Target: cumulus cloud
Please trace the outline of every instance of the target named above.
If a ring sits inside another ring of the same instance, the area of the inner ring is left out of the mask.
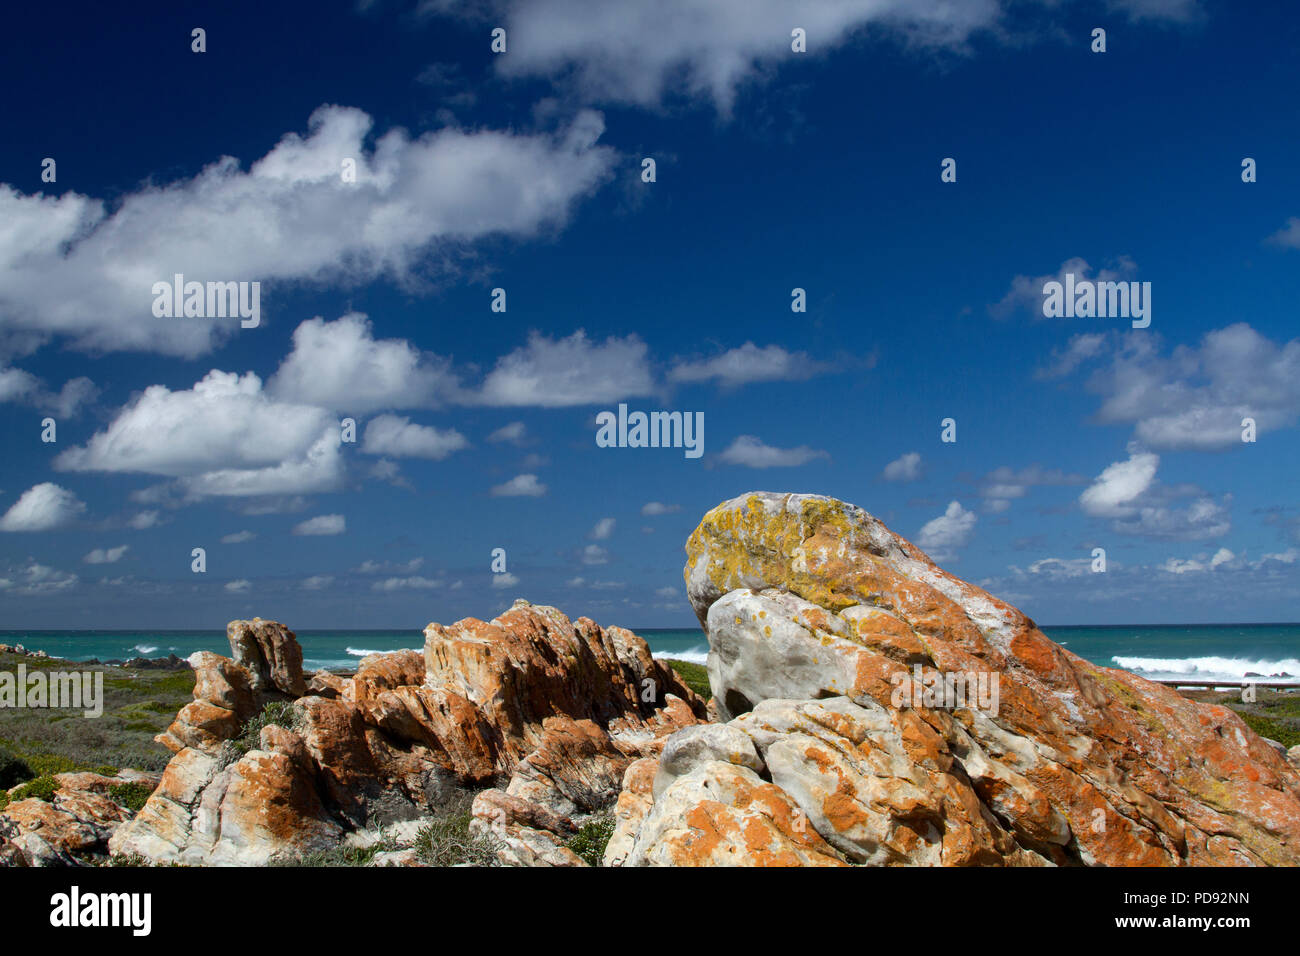
[[[129,549],[129,545],[122,545],[117,547],[105,549],[99,548],[93,549],[82,558],[83,562],[89,564],[96,564],[117,563]]]
[[[123,408],[106,429],[95,434],[85,446],[68,449],[55,459],[54,468],[67,471],[153,474],[173,478],[185,497],[269,495],[331,490],[339,484],[343,468],[339,454],[340,435],[337,419],[325,410],[314,406],[275,401],[264,392],[260,378],[251,372],[244,375],[213,370],[190,390],[175,391],[154,384]]]
[[[302,580],[301,587],[306,590],[321,590],[331,585],[335,579],[329,575],[314,575]]]
[[[1127,257],[1120,257],[1112,267],[1099,269],[1095,274],[1087,261],[1078,256],[1064,261],[1056,273],[1034,276],[1018,275],[1013,278],[1010,288],[999,302],[988,307],[989,313],[996,318],[1007,318],[1022,309],[1038,319],[1043,319],[1044,284],[1053,281],[1064,283],[1066,274],[1072,274],[1079,280],[1106,282],[1132,279],[1136,273],[1136,264]]]
[[[135,530],[146,530],[150,528],[158,526],[161,522],[161,517],[159,512],[155,510],[148,510],[134,514],[127,522],[127,526]]]
[[[344,516],[340,514],[327,514],[314,517],[301,522],[294,527],[292,534],[300,536],[329,536],[343,534],[346,529],[346,521]]]
[[[651,501],[642,506],[641,513],[644,516],[655,516],[678,512],[681,510],[681,506],[677,504],[667,504],[656,501]]]
[[[241,530],[241,531],[223,536],[220,540],[222,544],[233,544],[244,543],[256,538],[256,534],[248,530]]]
[[[1152,486],[1159,463],[1159,456],[1152,453],[1131,449],[1128,460],[1114,463],[1106,467],[1087,489],[1080,496],[1079,501],[1085,513],[1097,517],[1120,517],[1132,514],[1135,502]]]
[[[318,108],[309,118],[307,136],[287,133],[273,149],[244,170],[234,157],[221,157],[191,179],[144,187],[112,203],[69,192],[59,197],[26,194],[0,184],[0,332],[40,337],[65,336],[77,347],[99,351],[144,350],[191,357],[202,354],[239,326],[233,321],[160,319],[152,316],[152,284],[182,272],[189,281],[305,281],[348,285],[386,275],[406,279],[432,246],[450,250],[489,235],[529,236],[564,223],[574,204],[608,180],[616,154],[597,143],[604,126],[599,113],[583,111],[564,129],[544,135],[446,128],[413,138],[401,128],[386,131],[367,149],[373,119],[359,109],[329,105]],[[356,160],[356,182],[342,182],[342,160]]]
[[[1088,480],[1082,475],[1064,473],[1057,469],[1047,469],[1035,464],[1019,470],[1002,466],[988,473],[981,482],[980,494],[984,501],[986,510],[993,512],[1006,511],[1011,501],[1024,497],[1032,486],[1064,486],[1082,484]]]
[[[581,328],[567,338],[553,339],[534,331],[530,334],[527,344],[500,358],[479,389],[468,401],[491,406],[527,406],[551,408],[605,403],[628,397],[646,395],[655,391],[645,343],[634,334],[622,338],[609,336],[602,344],[589,340]]]
[[[418,457],[439,460],[444,459],[454,452],[468,446],[468,442],[460,433],[453,429],[440,430],[433,427],[411,423],[408,418],[387,414],[372,419],[366,427],[362,449],[366,454],[400,457]]]
[[[584,547],[579,554],[579,558],[584,565],[593,566],[602,565],[608,562],[608,553],[606,549],[595,544],[591,544]]]
[[[224,587],[228,591],[238,593],[245,592],[249,590],[251,586],[251,582],[246,579],[237,579],[226,583]]]
[[[98,388],[89,378],[79,377],[67,381],[59,391],[52,391],[37,377],[21,369],[15,368],[0,368],[0,402],[14,402],[29,405],[43,412],[49,412],[61,419],[74,417],[81,407],[94,399],[100,393]]]
[[[1300,249],[1300,217],[1290,217],[1284,227],[1270,237],[1270,242],[1288,248],[1295,248]]]
[[[1124,336],[1108,367],[1097,370],[1088,380],[1088,390],[1105,397],[1096,417],[1103,423],[1133,423],[1136,438],[1149,447],[1160,450],[1222,450],[1243,445],[1243,418],[1255,419],[1258,434],[1294,425],[1300,417],[1300,337],[1281,344],[1261,335],[1245,322],[1207,333],[1198,346],[1179,346],[1167,355],[1161,354],[1157,338],[1133,331]]]
[[[526,427],[523,422],[514,421],[490,433],[487,439],[490,443],[503,443],[518,444],[522,442],[526,434]]]
[[[51,482],[42,482],[25,491],[0,519],[0,532],[34,532],[51,530],[68,524],[86,510],[86,506],[74,493]]]
[[[443,582],[439,580],[416,575],[402,577],[391,577],[372,583],[372,590],[386,592],[410,590],[431,590],[443,587]]]
[[[908,482],[915,480],[921,476],[921,455],[916,452],[908,452],[886,465],[882,472],[882,477],[886,480]]]
[[[519,578],[511,572],[493,573],[491,585],[494,589],[502,589],[514,587],[519,584]]]
[[[1035,372],[1035,377],[1041,379],[1051,379],[1063,377],[1070,374],[1082,364],[1101,355],[1105,349],[1106,337],[1103,333],[1084,333],[1074,335],[1069,339],[1065,348],[1054,351],[1049,362]]]
[[[977,520],[977,514],[966,509],[957,501],[952,500],[943,514],[927,522],[921,529],[917,538],[917,545],[935,561],[949,560],[956,556],[956,551],[968,543]]]
[[[364,314],[351,313],[331,322],[318,317],[302,322],[293,333],[293,349],[267,384],[268,394],[281,401],[319,406],[350,414],[362,414],[381,409],[432,407],[451,396],[459,386],[447,360],[418,350],[404,339],[375,340],[370,322]]]
[[[1231,522],[1225,502],[1217,502],[1195,485],[1164,486],[1155,479],[1160,457],[1131,444],[1128,459],[1109,465],[1080,496],[1079,501],[1084,513],[1094,517],[1111,519],[1111,526],[1116,532],[1160,539],[1194,540],[1220,537],[1230,530]],[[1175,502],[1184,498],[1192,499],[1183,507],[1178,507]]]
[[[994,26],[1001,13],[996,0],[956,3],[945,0],[813,0],[800,5],[795,19],[786,0],[623,0],[616,4],[593,3],[588,0],[511,0],[500,5],[510,37],[510,55],[498,58],[497,69],[506,77],[535,76],[562,79],[589,101],[658,106],[667,97],[681,95],[711,100],[722,113],[729,113],[740,86],[757,79],[791,56],[791,29],[798,25],[807,31],[810,56],[833,50],[867,27],[898,34],[910,43],[958,47],[975,31]],[[440,2],[434,8],[465,10],[465,6]]]
[[[749,383],[780,381],[800,381],[813,377],[828,367],[814,360],[806,352],[790,352],[780,346],[772,345],[760,348],[752,342],[747,343],[710,359],[691,361],[678,359],[668,373],[669,382],[684,384],[716,381],[724,387],[733,388]]]
[[[754,435],[740,435],[718,456],[721,462],[755,468],[786,467],[796,467],[817,459],[830,459],[827,451],[814,449],[808,446],[801,446],[785,449],[767,445]]]
[[[526,496],[539,497],[545,495],[547,488],[546,484],[541,483],[535,474],[521,474],[506,482],[493,487],[490,493],[492,497],[507,497]]]
[[[76,586],[80,578],[75,574],[61,571],[29,559],[27,565],[14,571],[7,572],[8,576],[0,577],[0,590],[8,594],[29,596],[50,594],[65,591]]]
[[[611,536],[617,521],[611,517],[606,517],[599,520],[595,525],[589,534],[589,537],[596,540],[606,540]]]

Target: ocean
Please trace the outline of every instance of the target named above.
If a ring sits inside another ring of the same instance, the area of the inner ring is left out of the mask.
[[[1080,656],[1103,666],[1124,668],[1152,679],[1170,679],[1239,681],[1251,675],[1300,682],[1300,624],[1241,624],[1233,625],[1043,626],[1044,633]],[[77,661],[176,656],[185,658],[199,649],[229,654],[224,630],[104,630],[98,631],[0,630],[0,644],[21,644],[29,651],[42,650],[52,656]],[[305,630],[296,632],[304,653],[306,670],[350,668],[368,653],[423,647],[422,631],[413,630]],[[697,628],[672,629],[652,628],[636,631],[648,641],[655,655],[703,663],[709,650],[704,634]]]

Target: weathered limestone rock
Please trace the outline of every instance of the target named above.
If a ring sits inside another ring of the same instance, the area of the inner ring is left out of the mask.
[[[144,810],[112,835],[113,854],[139,854],[156,861],[217,865],[261,865],[277,857],[327,849],[361,832],[425,818],[456,788],[501,784],[504,789],[479,796],[483,810],[474,823],[501,841],[503,862],[584,865],[563,843],[590,814],[615,801],[628,763],[659,751],[669,733],[703,719],[704,703],[632,633],[522,602],[489,623],[470,618],[448,627],[429,625],[424,650],[368,656],[350,679],[322,673],[304,680],[300,650],[292,631],[273,621],[234,621],[227,629],[233,655],[195,654],[196,696],[159,739],[176,753]],[[233,743],[250,720],[272,702],[291,702],[292,727],[266,725],[257,740]],[[394,866],[409,855],[384,858]]]
[[[606,860],[625,864],[739,861],[757,864],[808,855],[866,863],[968,865],[1294,865],[1300,862],[1300,776],[1294,767],[1226,708],[1200,704],[1130,673],[1092,665],[1049,640],[1018,610],[937,567],[926,555],[860,508],[822,496],[754,493],[724,503],[708,513],[687,543],[686,590],[711,644],[708,665],[718,717],[751,738],[764,766],[760,772],[716,755],[684,773],[674,764],[667,787],[653,786],[647,811],[644,788],[620,797],[620,823]],[[828,849],[751,840],[751,831],[718,824],[747,812],[761,782],[803,814]],[[928,699],[921,687],[943,691]],[[719,801],[728,786],[735,797]]]
[[[107,854],[109,837],[119,825],[133,816],[133,812],[114,801],[111,788],[125,784],[136,784],[153,789],[158,783],[160,775],[124,769],[114,776],[86,772],[57,774],[54,778],[58,786],[51,801],[30,798],[10,803],[0,814],[0,864],[20,866],[62,866],[83,865],[91,858]]]

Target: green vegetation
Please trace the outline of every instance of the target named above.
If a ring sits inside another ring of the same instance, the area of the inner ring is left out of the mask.
[[[110,787],[108,792],[109,798],[125,809],[138,812],[142,809],[153,791],[148,787],[139,783],[124,783]]]
[[[273,701],[266,704],[261,712],[248,720],[242,727],[239,734],[233,739],[223,743],[219,759],[222,767],[229,766],[251,751],[259,748],[262,729],[268,726],[276,726],[295,731],[302,727],[302,717],[291,701]]]
[[[363,867],[369,865],[378,853],[400,849],[396,841],[390,838],[382,838],[366,848],[340,846],[295,857],[281,857],[272,861],[271,866],[280,867]]]
[[[164,769],[172,753],[152,739],[170,724],[178,710],[191,701],[195,678],[192,671],[136,670],[0,653],[0,670],[15,672],[21,663],[29,673],[39,670],[73,670],[103,673],[103,715],[89,720],[78,710],[0,708],[0,788],[5,787],[6,756],[17,762],[9,772],[24,775],[7,786],[29,779],[66,772],[91,771],[113,775],[120,766],[152,771]]]
[[[615,829],[616,821],[612,813],[607,812],[588,821],[579,830],[567,843],[567,847],[591,866],[597,867],[602,865],[606,847]]]
[[[1188,692],[1187,696],[1225,706],[1237,712],[1252,730],[1261,736],[1274,740],[1289,748],[1300,744],[1300,693],[1265,689],[1258,689],[1256,701],[1249,703],[1243,702],[1239,691],[1223,693],[1206,691],[1198,692]]]
[[[38,777],[24,784],[13,792],[9,799],[13,802],[34,798],[48,802],[52,802],[54,795],[59,789],[59,785],[52,776],[47,775]]]
[[[710,700],[712,696],[712,691],[709,683],[706,666],[700,664],[672,659],[664,661],[681,677],[688,687],[706,701]]]
[[[477,793],[461,789],[438,810],[433,819],[418,832],[414,846],[418,860],[429,866],[451,866],[456,865],[493,866],[497,864],[496,854],[501,845],[495,838],[470,833],[472,802]]]

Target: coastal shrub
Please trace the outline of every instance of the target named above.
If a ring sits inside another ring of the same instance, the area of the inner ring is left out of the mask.
[[[125,809],[138,812],[142,809],[153,791],[148,787],[139,783],[123,783],[109,788],[108,796],[116,803]]]
[[[612,813],[605,813],[586,822],[566,844],[568,848],[591,866],[597,867],[602,865],[606,847],[615,829],[616,821]]]
[[[302,727],[302,717],[291,701],[273,701],[266,704],[260,713],[251,718],[245,723],[236,737],[223,743],[218,756],[219,767],[223,768],[235,762],[249,752],[258,748],[262,729],[267,726],[276,726],[295,731]]]
[[[10,799],[7,791],[0,790],[0,811],[3,811],[8,805]]]
[[[707,668],[702,664],[672,659],[666,661],[683,680],[689,688],[706,701],[712,699],[712,691],[708,679]]]
[[[38,776],[24,760],[5,749],[0,748],[0,790],[7,790],[19,784]]]
[[[13,792],[10,799],[15,802],[26,799],[36,798],[47,802],[52,802],[54,795],[59,791],[59,783],[51,776],[41,776],[23,785]]]
[[[458,790],[439,808],[432,820],[418,831],[415,844],[417,858],[428,866],[453,866],[457,865],[498,866],[497,852],[502,846],[501,842],[491,835],[472,833],[470,827],[472,817],[471,808],[475,793],[467,790]]]
[[[341,844],[330,849],[301,855],[281,855],[272,859],[270,865],[274,867],[364,867],[369,865],[378,853],[402,849],[395,839],[387,836],[366,847],[345,846]]]
[[[1271,717],[1249,712],[1240,712],[1240,716],[1255,733],[1278,742],[1289,748],[1300,743],[1300,731],[1290,722],[1275,719]]]

